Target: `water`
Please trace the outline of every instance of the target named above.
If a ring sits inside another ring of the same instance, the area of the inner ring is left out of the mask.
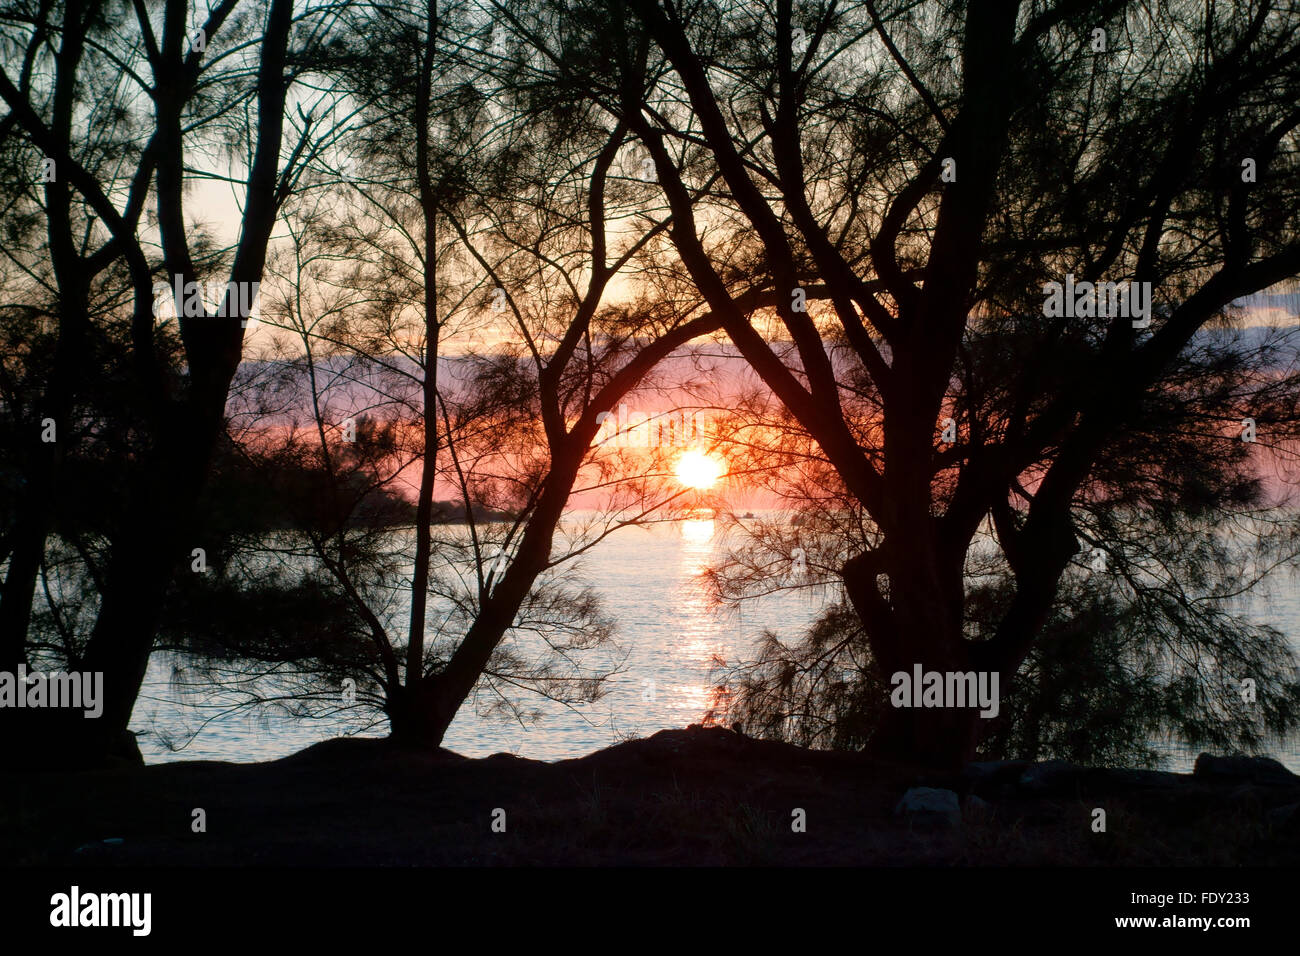
[[[525,701],[545,714],[539,722],[527,726],[479,716],[471,704],[462,709],[443,742],[445,747],[474,758],[505,751],[534,759],[555,760],[583,755],[627,738],[700,721],[709,707],[717,662],[731,662],[747,651],[765,626],[792,637],[815,618],[822,603],[808,594],[790,592],[764,597],[737,614],[712,607],[699,578],[715,551],[714,522],[705,519],[622,530],[599,543],[583,559],[584,576],[595,584],[603,600],[605,613],[619,623],[614,647],[600,657],[621,661],[620,671],[610,679],[608,692],[598,701],[578,710],[541,699]],[[154,658],[131,724],[147,762],[205,759],[245,762],[279,758],[351,728],[341,722],[270,719],[246,712],[217,717],[220,705],[182,701],[171,680],[171,661]],[[169,750],[163,738],[181,742],[206,720],[201,733],[179,751]]]
[[[712,608],[698,576],[714,556],[717,540],[711,520],[694,520],[621,531],[599,543],[584,559],[583,569],[603,597],[606,613],[620,623],[612,656],[623,661],[603,699],[577,710],[547,701],[527,701],[545,714],[539,722],[525,726],[479,715],[471,704],[463,708],[444,740],[445,747],[473,758],[505,751],[533,759],[555,760],[581,756],[624,739],[699,721],[710,707],[716,664],[748,657],[762,629],[773,629],[784,639],[794,639],[817,615],[823,599],[792,591],[757,600],[740,614]],[[221,715],[221,706],[202,700],[183,703],[171,680],[170,661],[154,659],[132,720],[146,762],[205,759],[244,762],[272,760],[357,728],[338,720],[298,721],[241,713]],[[1280,572],[1267,593],[1253,599],[1253,615],[1295,637],[1300,634],[1300,595],[1289,572]],[[1168,769],[1188,771],[1196,754],[1167,745]],[[1290,768],[1300,772],[1300,740],[1272,751]],[[199,726],[202,732],[176,752],[164,745],[165,737],[181,743]],[[381,736],[387,729],[379,725],[366,733]]]

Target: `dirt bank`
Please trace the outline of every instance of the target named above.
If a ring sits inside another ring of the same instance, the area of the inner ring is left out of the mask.
[[[1058,764],[973,764],[960,774],[940,775],[872,761],[858,754],[822,752],[749,739],[727,730],[694,726],[611,747],[579,759],[547,764],[503,755],[471,760],[452,753],[411,754],[380,740],[342,739],[322,743],[283,760],[259,764],[188,762],[100,772],[0,774],[0,857],[17,864],[194,865],[774,864],[943,865],[957,864],[1295,865],[1300,862],[1300,779],[1268,761],[1202,759],[1195,775],[1085,769]],[[915,813],[896,813],[903,795],[916,786],[947,792],[911,794]],[[202,809],[207,832],[194,832],[195,809]],[[1105,811],[1105,832],[1095,831],[1098,809]]]

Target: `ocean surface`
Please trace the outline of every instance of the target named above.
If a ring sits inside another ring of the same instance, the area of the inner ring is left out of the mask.
[[[505,751],[532,759],[557,760],[580,756],[623,740],[699,721],[708,710],[719,665],[751,656],[759,633],[768,628],[789,641],[816,617],[825,598],[803,592],[784,592],[752,602],[741,613],[712,607],[700,577],[720,546],[713,520],[698,519],[619,531],[598,544],[582,560],[581,571],[602,596],[605,613],[619,623],[613,645],[600,650],[600,659],[621,664],[602,699],[578,709],[538,698],[525,702],[543,713],[539,720],[527,724],[479,714],[472,702],[462,709],[444,741],[444,747],[473,758]],[[187,695],[173,676],[186,662],[155,654],[131,723],[147,763],[181,760],[264,761],[283,757],[325,739],[352,732],[381,737],[386,731],[381,725],[365,731],[342,719],[301,720],[248,710],[232,712],[209,694]],[[1271,577],[1266,590],[1250,598],[1253,616],[1274,625],[1296,641],[1300,634],[1300,581],[1287,570]],[[1158,742],[1157,748],[1167,755],[1167,770],[1187,771],[1196,753]],[[1272,747],[1273,756],[1300,773],[1300,741],[1294,740]]]

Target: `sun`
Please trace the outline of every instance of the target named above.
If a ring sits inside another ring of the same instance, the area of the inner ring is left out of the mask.
[[[718,458],[700,451],[691,450],[683,453],[678,460],[675,467],[675,475],[679,482],[687,487],[705,491],[715,486],[726,471],[725,464]]]

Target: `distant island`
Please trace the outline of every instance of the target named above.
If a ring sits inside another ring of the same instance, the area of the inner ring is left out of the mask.
[[[512,513],[476,504],[467,509],[463,502],[455,501],[434,501],[433,506],[433,519],[435,523],[444,524],[469,523],[471,516],[474,523],[506,522],[515,520],[516,516]],[[411,505],[411,519],[414,523],[415,508]]]

